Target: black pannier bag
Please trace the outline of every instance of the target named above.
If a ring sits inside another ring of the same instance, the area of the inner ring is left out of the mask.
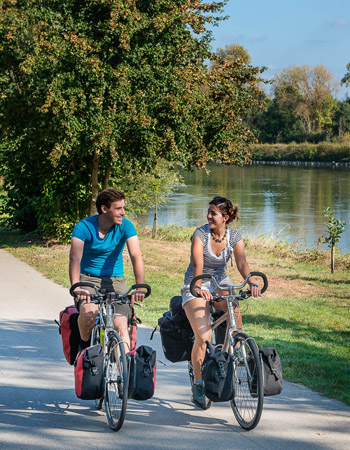
[[[158,324],[160,328],[160,332],[163,351],[166,358],[173,363],[183,361],[188,361],[191,359],[191,355],[194,339],[194,335],[190,324],[180,302],[182,302],[182,297],[177,296],[172,298],[170,305],[171,310],[164,313],[162,318],[158,319]],[[180,304],[181,307],[177,306]]]
[[[103,395],[103,376],[104,354],[104,350],[100,344],[96,344],[81,351],[77,357],[74,364],[75,386],[75,392],[78,397],[84,400],[91,400],[101,398]]]
[[[173,296],[169,303],[169,309],[171,313],[173,316],[178,313],[180,312],[184,312],[182,305],[182,296]]]
[[[215,402],[225,402],[233,399],[234,395],[233,372],[233,361],[228,352],[221,352],[221,346],[215,346],[207,340],[207,347],[205,357],[202,366],[202,376],[204,384],[204,392],[207,398]]]
[[[130,355],[130,369],[129,388],[128,397],[137,400],[146,400],[150,398],[154,395],[156,379],[156,351],[148,346],[142,345],[137,348],[135,353]]]
[[[277,395],[281,393],[283,388],[282,375],[281,361],[276,349],[275,348],[267,347],[259,350],[259,354],[261,363],[263,379],[264,392],[264,396],[270,396]],[[256,393],[257,390],[256,385],[256,380],[253,379],[251,387],[251,391],[252,395]],[[251,369],[254,373],[253,361],[252,359],[249,364]]]

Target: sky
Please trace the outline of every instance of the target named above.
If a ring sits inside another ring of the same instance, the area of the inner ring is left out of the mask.
[[[251,64],[259,67],[263,66],[267,67],[263,77],[270,79],[285,68],[294,65],[306,65],[315,66],[319,64],[326,66],[333,75],[339,87],[340,81],[347,71],[346,66],[350,61],[350,0],[229,0],[224,9],[224,15],[229,16],[227,20],[219,22],[219,26],[211,29],[214,39],[212,43],[213,49],[222,48],[230,44],[238,44],[243,46],[248,52],[251,57]],[[350,89],[343,86],[335,96],[340,100],[344,99],[347,94],[350,98]]]

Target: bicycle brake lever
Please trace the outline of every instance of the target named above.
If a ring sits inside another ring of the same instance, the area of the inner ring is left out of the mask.
[[[239,295],[241,298],[239,299],[243,299],[251,297],[251,291],[249,290],[245,291],[241,290],[239,291]]]
[[[213,297],[211,301],[218,302],[220,302],[224,300],[225,299],[221,296],[215,293],[212,294]]]

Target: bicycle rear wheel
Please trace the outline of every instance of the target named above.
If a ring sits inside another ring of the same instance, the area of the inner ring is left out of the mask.
[[[246,430],[250,430],[256,427],[260,420],[262,412],[264,396],[263,387],[262,370],[259,355],[259,351],[254,340],[244,333],[239,333],[234,336],[231,352],[232,350],[234,369],[234,387],[235,391],[233,400],[230,402],[235,416],[240,426]]]
[[[110,332],[109,336],[108,353],[105,378],[105,403],[108,422],[111,429],[117,431],[122,427],[125,417],[127,405],[128,393],[128,373],[127,360],[123,343],[119,335],[115,332]]]

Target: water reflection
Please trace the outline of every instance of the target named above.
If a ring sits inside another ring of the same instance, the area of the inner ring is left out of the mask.
[[[238,226],[244,234],[279,233],[290,241],[299,240],[302,246],[312,247],[317,244],[318,238],[326,232],[323,209],[328,206],[332,208],[336,217],[346,221],[347,225],[338,246],[345,251],[350,251],[350,186],[349,169],[341,168],[278,166],[255,165],[247,167],[226,166],[211,164],[209,176],[203,171],[183,172],[185,186],[172,195],[166,206],[159,209],[158,218],[159,225],[176,224],[186,227],[198,226],[204,223],[209,200],[216,194],[226,196],[239,205],[241,219]],[[152,226],[154,210],[141,218],[141,223]]]

